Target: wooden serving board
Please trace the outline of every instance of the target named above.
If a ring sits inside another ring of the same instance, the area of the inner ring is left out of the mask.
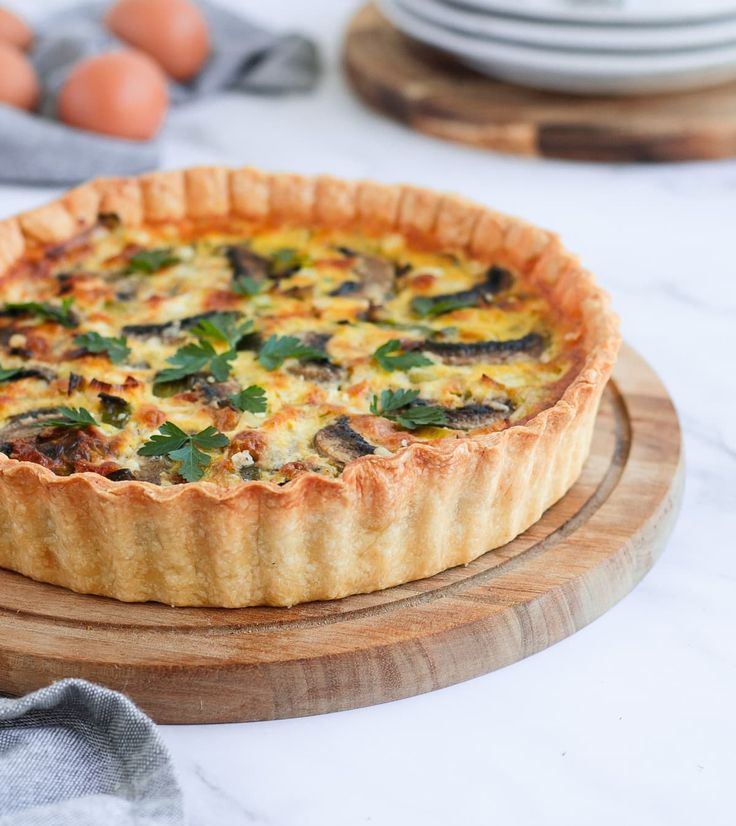
[[[11,572],[0,571],[0,692],[17,695],[67,676],[85,677],[127,693],[160,723],[202,723],[282,718],[346,709],[414,695],[483,674],[546,648],[601,615],[632,589],[657,558],[674,523],[682,485],[681,440],[677,417],[670,399],[654,372],[630,348],[625,348],[604,396],[589,460],[575,487],[522,536],[472,563],[417,582],[372,594],[290,608],[207,609],[173,608],[157,604],[127,604],[35,582]]]
[[[526,155],[596,161],[671,161],[721,158],[736,155],[736,82],[709,89],[638,97],[583,97],[533,90],[483,76],[465,67],[445,53],[423,45],[401,34],[370,4],[359,11],[349,25],[344,46],[344,63],[347,75],[358,94],[375,109],[416,129],[434,136],[498,151]]]

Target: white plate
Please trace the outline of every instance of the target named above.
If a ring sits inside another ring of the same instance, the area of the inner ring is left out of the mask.
[[[481,61],[470,58],[459,58],[465,64],[483,74],[518,85],[538,90],[585,96],[633,96],[698,90],[720,85],[736,79],[736,67],[730,66],[694,71],[653,74],[635,80],[619,76],[591,76],[571,74],[549,70],[545,71],[510,62]]]
[[[380,0],[379,4],[386,15],[398,28],[415,39],[450,52],[479,71],[529,86],[579,94],[637,94],[712,86],[736,77],[736,46],[716,48],[694,52],[677,52],[600,54],[551,50],[536,46],[506,43],[488,38],[477,38],[449,31],[410,14],[394,0]]]
[[[499,13],[516,17],[520,17],[589,23],[610,23],[622,25],[657,24],[665,23],[670,24],[724,17],[736,14],[736,2],[732,0],[451,0],[456,5],[479,9],[485,12]]]
[[[499,40],[549,47],[584,50],[649,51],[711,47],[736,42],[736,17],[724,20],[690,23],[683,25],[634,26],[584,25],[572,23],[555,23],[496,15],[453,5],[451,0],[399,0],[400,4],[408,11],[440,26],[475,36],[489,36]]]

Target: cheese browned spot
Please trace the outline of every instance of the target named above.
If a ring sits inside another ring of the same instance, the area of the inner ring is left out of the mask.
[[[167,419],[190,434],[212,425],[229,437],[231,447],[214,451],[204,479],[227,487],[257,478],[283,483],[306,471],[335,476],[350,462],[370,454],[385,456],[415,441],[432,441],[493,431],[525,420],[557,399],[575,364],[577,339],[540,296],[506,267],[410,247],[401,236],[371,237],[336,231],[244,227],[237,233],[202,232],[181,239],[173,228],[129,229],[108,221],[92,232],[86,243],[38,262],[21,264],[0,279],[0,370],[13,372],[0,381],[0,450],[11,458],[37,462],[60,474],[92,470],[119,482],[134,479],[166,485],[182,482],[177,463],[166,457],[143,457],[138,451]],[[229,352],[226,376],[215,377],[210,363],[177,380],[157,381],[178,349],[197,344],[197,326],[213,319],[252,325],[236,342],[209,340],[217,356]],[[415,390],[413,405],[433,405],[445,411],[444,425],[405,430],[400,423],[371,416],[371,401],[385,391]],[[53,414],[61,405],[87,409],[99,424],[81,431],[39,427],[31,420]],[[131,352],[120,362],[75,346],[74,338],[85,333],[126,340]],[[311,350],[307,357],[287,356],[272,370],[258,353],[268,340],[295,341]],[[413,366],[384,370],[372,354],[393,339],[400,344],[391,354],[424,356]],[[264,388],[267,412],[241,411],[232,400],[239,391],[252,386]],[[166,261],[159,271],[138,271],[130,266],[143,252],[145,261]],[[3,311],[5,305],[42,304],[52,311]],[[54,319],[63,299],[72,299],[65,325]]]

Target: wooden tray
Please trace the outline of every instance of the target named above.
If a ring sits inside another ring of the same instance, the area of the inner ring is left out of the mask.
[[[558,158],[601,161],[668,161],[722,158],[736,155],[736,82],[709,89],[638,97],[583,97],[537,91],[486,77],[462,66],[448,55],[407,38],[391,25],[372,4],[362,8],[351,21],[345,38],[344,61],[347,75],[358,94],[375,109],[414,128],[434,136],[503,152]]]
[[[104,598],[81,595],[0,570],[0,693],[19,694],[67,676],[85,677],[127,693],[160,723],[202,723],[281,718],[346,709],[409,696],[477,676],[542,650],[597,618],[635,586],[657,558],[674,522],[682,485],[680,430],[672,403],[655,374],[631,349],[625,348],[603,400],[590,457],[579,482],[524,535],[466,566],[383,592],[291,608],[199,609],[172,608],[153,603],[127,604]]]

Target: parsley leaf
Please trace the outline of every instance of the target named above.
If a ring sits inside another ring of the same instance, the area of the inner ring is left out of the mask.
[[[231,402],[242,412],[261,413],[267,411],[267,402],[265,390],[261,387],[257,385],[252,385],[229,397]]]
[[[204,476],[204,470],[211,464],[212,458],[202,451],[226,447],[229,443],[228,438],[211,425],[196,434],[188,434],[172,422],[166,421],[159,429],[159,433],[154,435],[137,452],[144,456],[155,456],[168,455],[171,459],[180,463],[179,473],[188,482],[198,481]]]
[[[412,430],[418,427],[430,425],[439,426],[445,425],[447,421],[446,415],[444,411],[441,407],[429,406],[419,406],[409,408],[401,412],[396,416],[395,421],[402,427],[408,430]]]
[[[292,358],[303,359],[315,359],[324,360],[326,355],[323,351],[307,346],[294,336],[286,336],[280,337],[273,334],[261,347],[258,354],[258,359],[261,365],[268,371],[272,371],[280,367],[286,359]]]
[[[142,250],[131,256],[128,262],[128,272],[135,272],[147,274],[152,274],[172,265],[179,263],[179,259],[172,253],[170,248],[158,248],[156,249]]]
[[[198,344],[190,344],[178,349],[166,362],[173,366],[162,370],[154,377],[154,385],[175,381],[202,371],[209,372],[219,382],[224,381],[228,378],[231,368],[231,362],[236,358],[237,352],[232,349],[219,354],[209,342],[203,341]]]
[[[239,340],[252,331],[253,322],[249,320],[239,323],[234,315],[229,313],[218,313],[202,320],[190,331],[201,341],[212,340],[227,344],[229,349],[234,350]]]
[[[89,411],[82,407],[76,408],[62,406],[58,408],[59,418],[46,419],[35,423],[35,426],[42,427],[52,426],[73,429],[83,429],[98,424]]]
[[[194,444],[192,440],[188,440],[181,448],[172,451],[168,454],[171,459],[181,463],[179,470],[180,473],[187,482],[192,482],[200,480],[203,477],[205,469],[211,464],[211,457],[197,448]]]
[[[60,307],[46,302],[5,303],[4,311],[12,315],[19,314],[26,314],[34,316],[42,320],[57,323],[68,328],[77,327],[77,320],[71,310],[75,298],[69,297],[62,300]]]
[[[412,300],[411,305],[412,310],[422,317],[433,317],[459,309],[469,307],[475,305],[477,296],[455,297],[449,296],[441,300],[437,300],[430,297],[416,297]]]
[[[238,353],[234,350],[228,350],[212,358],[209,365],[209,371],[214,378],[219,382],[225,382],[231,373],[231,363],[236,357]]]
[[[404,370],[408,370],[414,367],[419,367],[433,364],[433,362],[425,356],[420,353],[416,353],[412,352],[408,353],[402,352],[402,347],[401,342],[397,339],[391,339],[375,351],[373,357],[380,367],[387,371]]]
[[[231,363],[237,356],[236,346],[239,340],[252,330],[253,324],[249,319],[239,324],[234,314],[218,313],[210,317],[199,321],[192,331],[199,340],[197,344],[192,343],[178,349],[166,362],[173,366],[160,371],[154,379],[154,385],[176,381],[201,371],[209,372],[218,382],[226,381],[232,369]],[[210,341],[227,344],[228,349],[219,354]]]
[[[283,277],[291,274],[306,266],[310,266],[312,262],[309,258],[296,249],[292,248],[282,248],[276,250],[270,254],[270,272],[273,278]]]
[[[419,392],[415,390],[383,390],[380,399],[374,394],[370,406],[370,410],[373,415],[382,416],[396,422],[405,429],[412,430],[424,425],[444,425],[447,421],[445,412],[441,407],[425,405],[409,406],[418,396]]]
[[[382,391],[380,399],[380,409],[378,397],[374,395],[371,402],[370,411],[375,415],[383,415],[409,405],[413,401],[419,396],[419,390],[407,390],[401,389],[396,391],[388,390]]]
[[[212,346],[208,344],[204,346],[191,344],[178,349],[167,361],[172,367],[161,370],[154,378],[154,384],[165,383],[177,380],[200,371],[204,368],[212,357],[216,356],[216,352]]]
[[[74,343],[83,348],[90,353],[106,353],[113,364],[120,364],[130,355],[131,350],[127,345],[127,339],[124,337],[117,338],[111,337],[105,337],[96,332],[88,332],[75,337]]]
[[[239,295],[252,297],[260,293],[266,286],[265,282],[258,281],[247,275],[243,274],[235,277],[232,282],[231,287],[232,291]]]
[[[4,368],[0,367],[0,382],[5,381],[12,378],[22,371],[23,368]]]
[[[189,434],[182,430],[176,425],[170,421],[166,421],[160,426],[158,434],[154,434],[138,451],[139,455],[148,456],[159,456],[164,455],[183,446],[190,438]]]

